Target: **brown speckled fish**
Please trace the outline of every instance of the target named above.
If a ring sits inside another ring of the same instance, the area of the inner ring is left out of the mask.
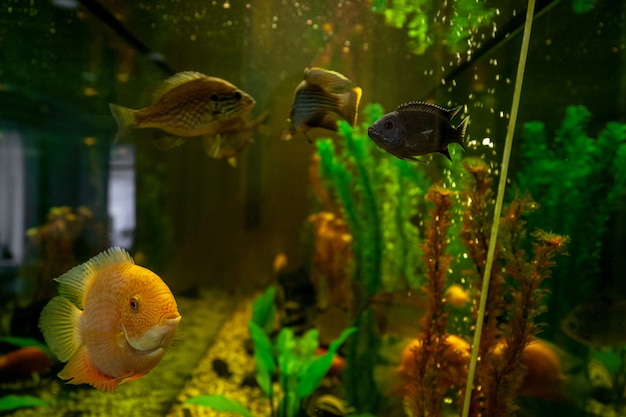
[[[450,109],[427,103],[416,101],[400,105],[395,111],[383,116],[368,128],[368,136],[380,147],[398,158],[419,161],[415,156],[425,155],[430,153],[439,152],[451,160],[447,147],[451,143],[457,143],[464,149],[463,141],[469,117],[465,117],[458,127],[452,126],[451,119],[461,110],[462,106]]]
[[[304,79],[296,88],[290,117],[291,127],[283,135],[283,139],[287,140],[292,138],[297,133],[303,133],[310,140],[306,134],[309,129],[319,127],[333,131],[337,131],[337,120],[343,119],[349,122],[353,127],[356,123],[359,103],[362,92],[354,83],[340,73],[320,68],[305,68]]]
[[[174,297],[166,284],[156,274],[145,268],[135,265],[129,254],[121,248],[111,248],[55,279],[59,284],[59,295],[53,298],[44,308],[40,317],[39,326],[50,349],[61,362],[68,362],[57,376],[71,384],[88,384],[104,391],[115,391],[119,384],[144,376],[160,362],[167,347],[171,344],[181,319]]]
[[[187,138],[200,136],[207,138],[245,125],[245,120],[255,103],[253,98],[229,82],[219,78],[207,76],[197,72],[187,71],[176,74],[162,82],[155,92],[152,105],[138,110],[133,110],[111,103],[110,108],[118,126],[117,140],[133,135],[139,129],[143,129],[153,140],[155,145],[162,149],[169,149],[181,145]]]

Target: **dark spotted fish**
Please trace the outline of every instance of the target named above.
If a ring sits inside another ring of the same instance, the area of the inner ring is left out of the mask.
[[[353,126],[356,124],[359,102],[363,91],[351,81],[340,73],[315,67],[305,69],[304,80],[296,87],[290,118],[291,126],[283,135],[283,139],[289,140],[297,133],[303,133],[310,140],[306,134],[309,129],[319,127],[333,131],[337,131],[337,120],[344,119]]]
[[[255,103],[253,98],[229,82],[219,78],[207,76],[197,72],[188,71],[176,74],[162,82],[155,92],[152,104],[142,109],[134,110],[110,103],[110,108],[118,126],[116,140],[131,136],[141,130],[149,135],[156,146],[162,149],[169,149],[182,144],[187,138],[200,136],[209,137],[231,130],[247,126],[245,120]]]
[[[451,143],[457,143],[465,150],[463,142],[469,117],[465,117],[458,127],[453,127],[450,120],[461,110],[462,106],[449,109],[432,104],[416,101],[400,105],[395,111],[383,116],[368,128],[368,136],[380,147],[398,158],[419,161],[415,156],[425,155],[430,153],[439,152],[451,160],[447,147]]]

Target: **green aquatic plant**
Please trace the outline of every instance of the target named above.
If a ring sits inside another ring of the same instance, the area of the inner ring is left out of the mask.
[[[219,394],[213,395],[203,395],[191,398],[185,401],[186,404],[199,405],[205,407],[211,408],[217,411],[238,414],[244,417],[253,417],[252,412],[238,401],[231,399]]]
[[[339,133],[342,139],[337,146],[330,138],[316,141],[320,163],[319,173],[323,183],[340,209],[340,215],[346,222],[352,237],[351,244],[355,259],[353,279],[363,291],[366,299],[381,291],[392,291],[401,288],[419,288],[424,282],[419,241],[420,229],[410,222],[418,213],[430,181],[422,169],[413,162],[390,157],[376,146],[367,135],[367,127],[383,115],[384,111],[379,104],[369,104],[363,111],[365,122],[353,128],[347,123],[339,122]],[[346,382],[350,403],[358,407],[360,412],[375,412],[381,399],[373,379],[373,370],[380,341],[376,330],[372,310],[363,306],[357,306],[356,311],[363,311],[354,318],[354,324],[359,330],[358,336],[350,340],[347,351],[348,360]]]
[[[575,12],[580,14],[589,12],[590,11],[596,6],[597,0],[572,0],[572,7],[574,11]]]
[[[556,273],[558,278],[552,281],[552,295],[549,313],[555,315],[550,321],[557,321],[557,315],[570,308],[572,294],[596,293],[602,291],[603,284],[600,280],[601,266],[600,257],[610,217],[626,192],[626,124],[609,122],[595,139],[586,132],[592,114],[583,106],[569,106],[562,124],[553,136],[548,134],[545,124],[539,121],[528,122],[524,125],[522,150],[523,158],[522,168],[517,175],[517,187],[530,193],[541,207],[541,211],[530,215],[528,221],[530,227],[553,231],[570,236],[569,257],[563,261]]]
[[[273,309],[268,305],[274,301],[274,291],[272,287],[255,301],[253,308],[253,317],[249,323],[249,330],[254,348],[254,355],[257,372],[256,379],[261,389],[269,397],[272,407],[276,396],[272,382],[272,376],[277,373],[282,395],[278,405],[277,417],[295,417],[300,413],[302,401],[316,389],[331,367],[334,357],[341,346],[357,329],[353,327],[345,329],[338,338],[331,343],[326,352],[320,355],[317,351],[319,344],[319,333],[317,329],[311,329],[300,337],[296,336],[294,330],[288,327],[282,328],[274,340],[270,337],[268,323],[273,322]],[[193,397],[185,402],[210,407],[220,411],[227,411],[250,417],[251,413],[246,407],[236,401],[220,395]]]
[[[274,320],[275,308],[274,300],[276,291],[274,286],[270,286],[263,294],[257,298],[252,307],[252,316],[251,321],[255,323],[259,327],[269,334],[271,332]]]
[[[405,28],[408,36],[408,45],[412,52],[419,55],[424,54],[429,47],[438,42],[446,46],[451,53],[455,54],[467,51],[469,47],[468,39],[480,28],[486,26],[496,14],[496,9],[485,6],[484,2],[473,0],[453,0],[443,3],[447,6],[436,10],[435,3],[425,0],[375,0],[372,6],[373,12],[384,14],[386,24],[399,29]]]
[[[47,403],[39,398],[27,395],[9,395],[0,397],[0,412],[10,411],[22,408],[33,407],[48,407]]]

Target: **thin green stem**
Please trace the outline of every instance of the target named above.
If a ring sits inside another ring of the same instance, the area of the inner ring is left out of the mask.
[[[521,95],[524,74],[535,6],[535,0],[529,0],[522,42],[510,117],[506,138],[495,205],[488,251],[481,291],[479,309],[472,347],[472,353],[469,368],[463,407],[462,417],[468,417],[478,354],[484,318],[487,295],[493,262],[498,231],[509,165],[514,133]]]

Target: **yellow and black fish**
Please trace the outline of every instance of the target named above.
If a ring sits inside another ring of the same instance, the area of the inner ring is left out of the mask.
[[[110,108],[118,126],[117,140],[130,136],[142,129],[149,134],[156,146],[162,149],[170,149],[180,145],[189,137],[201,137],[206,140],[221,133],[242,128],[248,124],[245,120],[256,102],[252,97],[229,82],[219,78],[207,76],[197,72],[187,71],[176,74],[162,82],[155,92],[150,106],[137,110],[130,109],[111,103]]]
[[[353,126],[356,124],[359,103],[363,91],[351,81],[340,73],[320,68],[305,68],[304,79],[295,90],[290,119],[291,127],[283,134],[283,139],[289,140],[297,133],[303,133],[310,140],[306,134],[309,129],[319,127],[333,131],[337,131],[337,121],[342,118]]]

